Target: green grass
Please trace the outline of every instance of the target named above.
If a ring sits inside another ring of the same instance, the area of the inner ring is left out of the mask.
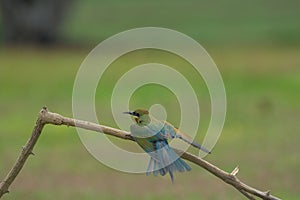
[[[211,48],[209,52],[218,65],[223,77],[227,93],[228,107],[226,122],[223,132],[212,154],[205,159],[230,172],[237,164],[241,168],[239,176],[248,183],[263,190],[270,190],[284,199],[297,199],[300,194],[297,185],[299,178],[298,144],[300,137],[298,133],[298,125],[300,118],[299,94],[297,90],[300,85],[299,72],[299,50],[268,48],[258,50],[254,48],[244,49],[217,49]],[[21,199],[25,196],[29,199],[137,199],[141,198],[150,199],[162,198],[169,199],[224,199],[241,199],[240,194],[203,170],[193,165],[192,173],[176,174],[176,184],[172,186],[168,177],[158,178],[122,173],[104,166],[90,156],[81,143],[74,128],[47,126],[34,150],[36,156],[30,157],[20,175],[12,186],[10,194],[3,199]],[[8,48],[0,50],[0,94],[1,100],[0,111],[0,177],[4,177],[16,158],[31,132],[38,112],[44,104],[51,110],[72,117],[72,88],[76,72],[88,51],[84,50],[58,49],[43,49]],[[115,126],[107,106],[115,79],[123,72],[115,69],[119,64],[126,64],[125,70],[134,64],[146,62],[159,56],[158,52],[145,51],[134,53],[134,60],[124,57],[114,63],[108,71],[103,81],[104,89],[99,88],[96,97],[98,114],[104,117],[107,125]],[[174,123],[178,122],[178,112],[173,94],[162,88],[149,85],[136,92],[131,103],[132,107],[141,106],[145,101],[145,107],[158,100],[146,93],[162,93],[162,101],[174,102],[166,106],[171,116],[170,120]],[[206,93],[198,97],[203,99],[202,103],[204,122],[209,120],[209,100]],[[175,59],[161,53],[161,58],[171,65]],[[204,83],[194,89],[202,94],[207,92]],[[193,76],[191,68],[181,68],[182,73]],[[123,147],[134,145],[130,142],[116,140]],[[207,122],[200,129],[200,134],[207,129]],[[109,76],[113,72],[117,76]]]
[[[299,46],[300,42],[300,27],[298,21],[300,17],[298,10],[300,5],[299,1],[293,0],[288,3],[281,1],[261,1],[257,0],[249,2],[243,2],[235,0],[221,2],[201,1],[187,1],[183,2],[179,0],[171,1],[157,1],[151,2],[143,0],[142,1],[130,0],[125,2],[120,0],[110,1],[79,1],[74,4],[72,12],[67,18],[64,23],[63,30],[63,35],[73,41],[93,44],[107,38],[112,35],[132,28],[150,26],[156,26],[174,29],[182,32],[198,40],[204,45],[228,45],[226,46],[246,44],[249,45],[257,44],[274,45]]]

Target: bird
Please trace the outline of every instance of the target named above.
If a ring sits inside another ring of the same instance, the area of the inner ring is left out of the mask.
[[[190,171],[191,167],[175,153],[175,152],[169,145],[168,140],[178,138],[199,149],[205,152],[210,154],[211,152],[198,143],[191,140],[188,136],[168,122],[159,120],[150,115],[149,111],[145,109],[135,109],[137,110],[122,113],[132,115],[134,122],[130,127],[130,132],[132,136],[135,141],[144,151],[150,155],[150,160],[146,172],[147,177],[152,172],[155,177],[159,174],[163,176],[169,173],[172,183],[174,183],[174,172],[177,171],[181,172]]]

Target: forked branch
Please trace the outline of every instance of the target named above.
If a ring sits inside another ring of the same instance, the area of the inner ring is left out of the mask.
[[[64,117],[58,114],[49,112],[46,107],[44,107],[39,113],[37,121],[32,132],[31,136],[22,150],[15,164],[7,175],[5,179],[0,184],[0,199],[4,194],[9,192],[9,188],[12,183],[15,179],[24,165],[29,155],[33,154],[32,151],[43,129],[44,125],[48,124],[57,125],[63,125],[77,127],[98,132],[110,135],[127,140],[134,141],[132,136],[128,132],[106,126],[101,125],[85,121]],[[225,172],[212,164],[190,153],[186,152],[176,149],[174,149],[177,154],[179,154],[182,158],[194,163],[205,169],[219,178],[225,182],[231,185],[239,191],[246,197],[251,200],[257,197],[268,200],[279,200],[279,198],[271,195],[269,191],[264,192],[256,189],[247,185],[241,181],[236,176],[239,170],[238,166],[230,173]]]

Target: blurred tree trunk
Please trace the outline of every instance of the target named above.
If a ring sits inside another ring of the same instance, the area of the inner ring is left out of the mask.
[[[67,9],[71,5],[71,0],[0,0],[1,11],[3,18],[4,27],[5,41],[9,42],[18,43],[31,43],[48,44],[53,43],[57,41],[59,37],[59,27],[66,13]]]

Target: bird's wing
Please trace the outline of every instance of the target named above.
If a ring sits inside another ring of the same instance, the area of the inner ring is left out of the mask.
[[[145,152],[150,153],[156,150],[154,148],[153,146],[153,143],[149,140],[141,138],[134,138],[137,143]]]
[[[157,137],[160,139],[166,139],[164,140],[172,139],[176,137],[176,133],[173,125],[165,121],[154,120],[150,125],[153,125],[148,127],[157,132]]]
[[[152,118],[150,123],[146,126],[144,127],[146,128],[148,132],[152,134],[152,139],[155,140],[166,140],[170,138],[168,134],[170,133],[167,131],[166,130],[166,126],[164,122],[162,121],[157,120],[153,118]]]
[[[147,153],[155,151],[154,147],[153,146],[153,142],[156,141],[161,140],[165,140],[165,139],[162,135],[158,133],[161,130],[157,130],[155,126],[151,127],[147,126],[141,126],[134,124],[130,126],[130,130],[131,134],[135,140]]]
[[[153,128],[149,128],[148,126],[140,126],[136,124],[132,124],[130,127],[130,131],[132,136],[134,137],[145,138],[149,138],[157,134],[157,132],[158,132],[160,131]]]

